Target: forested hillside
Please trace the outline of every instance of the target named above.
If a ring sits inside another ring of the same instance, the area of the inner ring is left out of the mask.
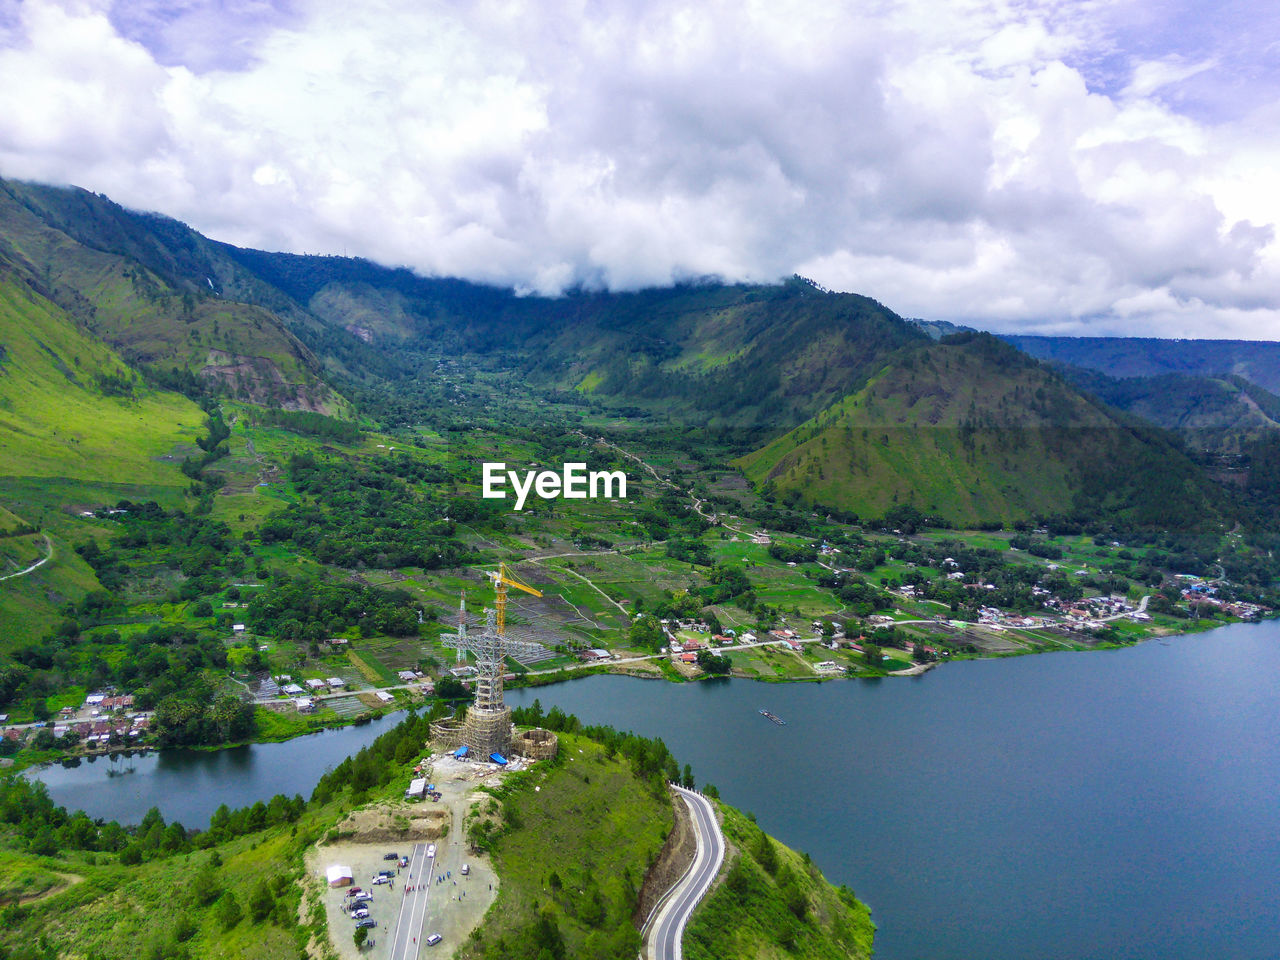
[[[1257,384],[1237,375],[1215,377],[1187,374],[1164,374],[1152,377],[1117,378],[1089,369],[1063,366],[1061,373],[1080,389],[1097,397],[1107,404],[1178,434],[1191,450],[1220,455],[1239,455],[1254,442],[1280,429],[1280,398]]]
[[[1058,376],[988,334],[959,334],[894,359],[863,388],[801,426],[740,461],[750,480],[810,502],[876,518],[901,505],[956,524],[998,524],[1035,516],[1116,517],[1139,525],[1183,527],[1218,514],[1220,496],[1195,465],[1154,429],[1119,419],[1104,407],[1081,396]]]
[[[1273,392],[1280,392],[1280,343],[1269,341],[1166,339],[1131,337],[1051,337],[1004,335],[1004,339],[1025,352],[1037,358],[1100,371],[1113,377],[1146,377],[1174,373],[1219,377],[1236,374]]]

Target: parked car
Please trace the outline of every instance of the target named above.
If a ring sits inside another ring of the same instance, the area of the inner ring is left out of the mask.
[[[398,861],[398,865],[402,868],[409,866],[409,858],[401,856]]]
[[[366,917],[357,921],[355,926],[358,928],[373,928],[377,926],[377,923],[374,919]]]
[[[443,938],[439,933],[432,933],[425,941],[426,945],[430,945],[433,946],[440,943]]]
[[[390,883],[391,878],[387,876],[380,875],[375,877],[372,881],[373,885],[378,885]]]
[[[362,920],[369,917],[369,912],[367,908],[361,907],[351,911],[350,915],[353,919]]]
[[[356,896],[362,893],[363,891],[361,887],[349,887],[345,895],[348,898]]]
[[[383,860],[397,860],[400,856],[394,852],[390,852],[383,855]]]
[[[469,864],[463,864],[460,871],[463,876],[469,875]]]

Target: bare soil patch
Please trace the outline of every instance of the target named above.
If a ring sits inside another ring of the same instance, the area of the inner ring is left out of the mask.
[[[435,804],[389,803],[353,810],[335,829],[353,843],[382,842],[428,842],[437,840],[444,835],[449,818],[449,811]]]

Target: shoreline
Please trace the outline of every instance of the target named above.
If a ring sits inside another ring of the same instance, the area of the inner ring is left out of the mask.
[[[1166,632],[1157,628],[1151,635],[1126,644],[1103,644],[1083,650],[1031,650],[983,655],[967,655],[915,664],[905,669],[881,673],[817,675],[806,677],[764,677],[735,674],[672,678],[660,670],[642,673],[632,670],[629,663],[616,664],[583,664],[580,668],[562,667],[553,673],[533,675],[538,679],[528,682],[523,674],[506,684],[508,689],[523,689],[550,686],[594,675],[626,676],[632,679],[686,683],[735,679],[770,684],[796,684],[879,679],[890,677],[920,677],[945,663],[978,660],[995,660],[1064,652],[1088,653],[1129,648],[1151,642],[1212,632],[1223,627],[1265,623],[1280,618],[1279,613],[1258,620],[1219,622],[1203,628]],[[163,748],[150,743],[41,759],[25,764],[14,763],[2,769],[0,773],[22,773],[55,765],[67,767],[67,761],[94,760],[101,757],[181,750],[212,753],[245,747],[287,742],[327,731],[363,725],[425,705],[424,703],[367,713],[348,718],[318,722],[315,727],[284,736],[270,736],[225,744],[184,746]]]

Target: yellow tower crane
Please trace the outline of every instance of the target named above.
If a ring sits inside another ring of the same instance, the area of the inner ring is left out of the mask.
[[[499,636],[505,636],[505,610],[507,598],[507,586],[513,587],[536,597],[543,597],[542,593],[517,579],[508,569],[505,563],[500,563],[498,571],[488,571],[487,575],[494,584],[495,594],[496,631]]]

